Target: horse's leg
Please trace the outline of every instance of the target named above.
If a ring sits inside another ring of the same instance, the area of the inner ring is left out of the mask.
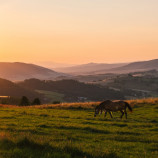
[[[107,111],[105,111],[105,116],[104,114],[105,118],[107,114]]]
[[[112,112],[108,111],[111,117],[112,118],[113,118],[111,113]]]
[[[122,114],[120,118],[122,118],[124,114],[124,113],[121,109],[120,111]]]
[[[101,115],[102,113],[102,108],[100,113]]]
[[[125,116],[127,120],[127,112],[125,108]]]

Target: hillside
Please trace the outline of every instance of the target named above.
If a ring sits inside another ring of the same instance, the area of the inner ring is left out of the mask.
[[[99,63],[101,64],[96,63],[92,63],[81,65],[71,67],[61,68],[56,68],[55,70],[60,72],[72,74],[77,76],[78,75],[90,75],[105,74],[109,73],[118,74],[134,72],[141,71],[145,71],[154,70],[152,69],[158,70],[158,59],[153,59],[155,60],[143,61],[139,62],[125,63],[115,64],[111,64]]]
[[[96,85],[82,83],[74,80],[69,80],[51,81],[43,81],[36,79],[30,79],[22,82],[18,83],[18,85],[25,88],[29,88],[33,90],[40,90],[50,92],[55,92],[60,94],[64,94],[64,100],[69,101],[86,101],[90,100],[91,101],[95,101],[107,99],[124,99],[123,93],[112,90],[107,87],[103,87]]]
[[[37,97],[41,98],[41,95],[40,94],[28,89],[21,87],[14,83],[10,81],[3,79],[0,78],[0,96],[9,96],[13,97],[20,98],[23,96],[27,96],[28,98],[33,99]]]
[[[82,83],[74,80],[68,80],[52,81],[48,80],[30,79],[23,81],[15,83],[5,79],[0,79],[0,96],[10,96],[16,98],[21,98],[22,96],[26,96],[31,100],[37,97],[40,98],[43,103],[51,103],[54,101],[65,101],[69,102],[76,101],[95,101],[107,99],[124,99],[123,93],[112,90],[106,87],[101,87],[97,85],[94,85]]]
[[[154,70],[149,70],[151,71],[131,72],[133,73],[121,74],[112,74],[112,73],[93,75],[86,75],[74,76],[70,78],[81,82],[98,85],[109,87],[109,88],[114,90],[119,91],[124,95],[126,99],[133,98],[155,97],[158,97],[158,71]]]
[[[103,82],[105,81],[100,82],[100,84],[105,85],[112,88],[112,89],[116,89],[122,91],[125,95],[125,91],[128,97],[136,98],[151,97],[158,97],[158,71],[154,70],[153,71],[141,72],[127,74],[121,75],[119,75],[108,80],[108,82]]]
[[[101,70],[103,71],[99,71],[95,72],[98,74],[111,73],[127,73],[141,71],[145,71],[154,70],[152,69],[158,70],[158,59],[153,59],[155,60],[143,61],[139,62],[135,62],[119,67],[106,70],[108,69]]]
[[[106,70],[122,66],[126,65],[126,63],[114,64],[98,63],[89,63],[87,64],[79,65],[70,67],[62,68],[55,68],[55,70],[60,72],[67,73],[75,75],[80,75],[95,74],[96,71],[99,71]]]
[[[39,66],[33,64],[21,63],[16,62],[14,63],[0,62],[0,78],[3,78],[14,81],[23,80],[31,78],[46,79],[52,79],[60,76],[64,76],[66,74],[56,72],[52,70]]]

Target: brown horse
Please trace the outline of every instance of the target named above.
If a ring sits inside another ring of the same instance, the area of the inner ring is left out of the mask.
[[[132,109],[131,107],[127,102],[123,101],[111,102],[113,101],[107,100],[101,103],[95,108],[95,112],[94,116],[96,117],[96,115],[98,115],[101,110],[101,114],[103,110],[104,112],[105,110],[105,118],[107,113],[107,111],[110,115],[112,119],[112,115],[111,112],[115,112],[119,111],[123,114],[119,117],[122,118],[125,113],[126,120],[127,118],[127,113],[126,108],[128,108],[132,113]]]

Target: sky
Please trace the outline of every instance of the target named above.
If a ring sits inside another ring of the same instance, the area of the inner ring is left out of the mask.
[[[113,63],[137,61],[148,60],[158,58],[158,0],[0,0],[0,62],[27,62],[31,63],[46,62],[64,63],[71,64],[80,64],[92,62],[103,63]]]

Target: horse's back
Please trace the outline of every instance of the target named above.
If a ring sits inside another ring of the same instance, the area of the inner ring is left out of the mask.
[[[110,102],[105,108],[105,110],[114,111],[119,111],[124,109],[125,107],[125,102],[123,101],[118,101],[114,102]]]

